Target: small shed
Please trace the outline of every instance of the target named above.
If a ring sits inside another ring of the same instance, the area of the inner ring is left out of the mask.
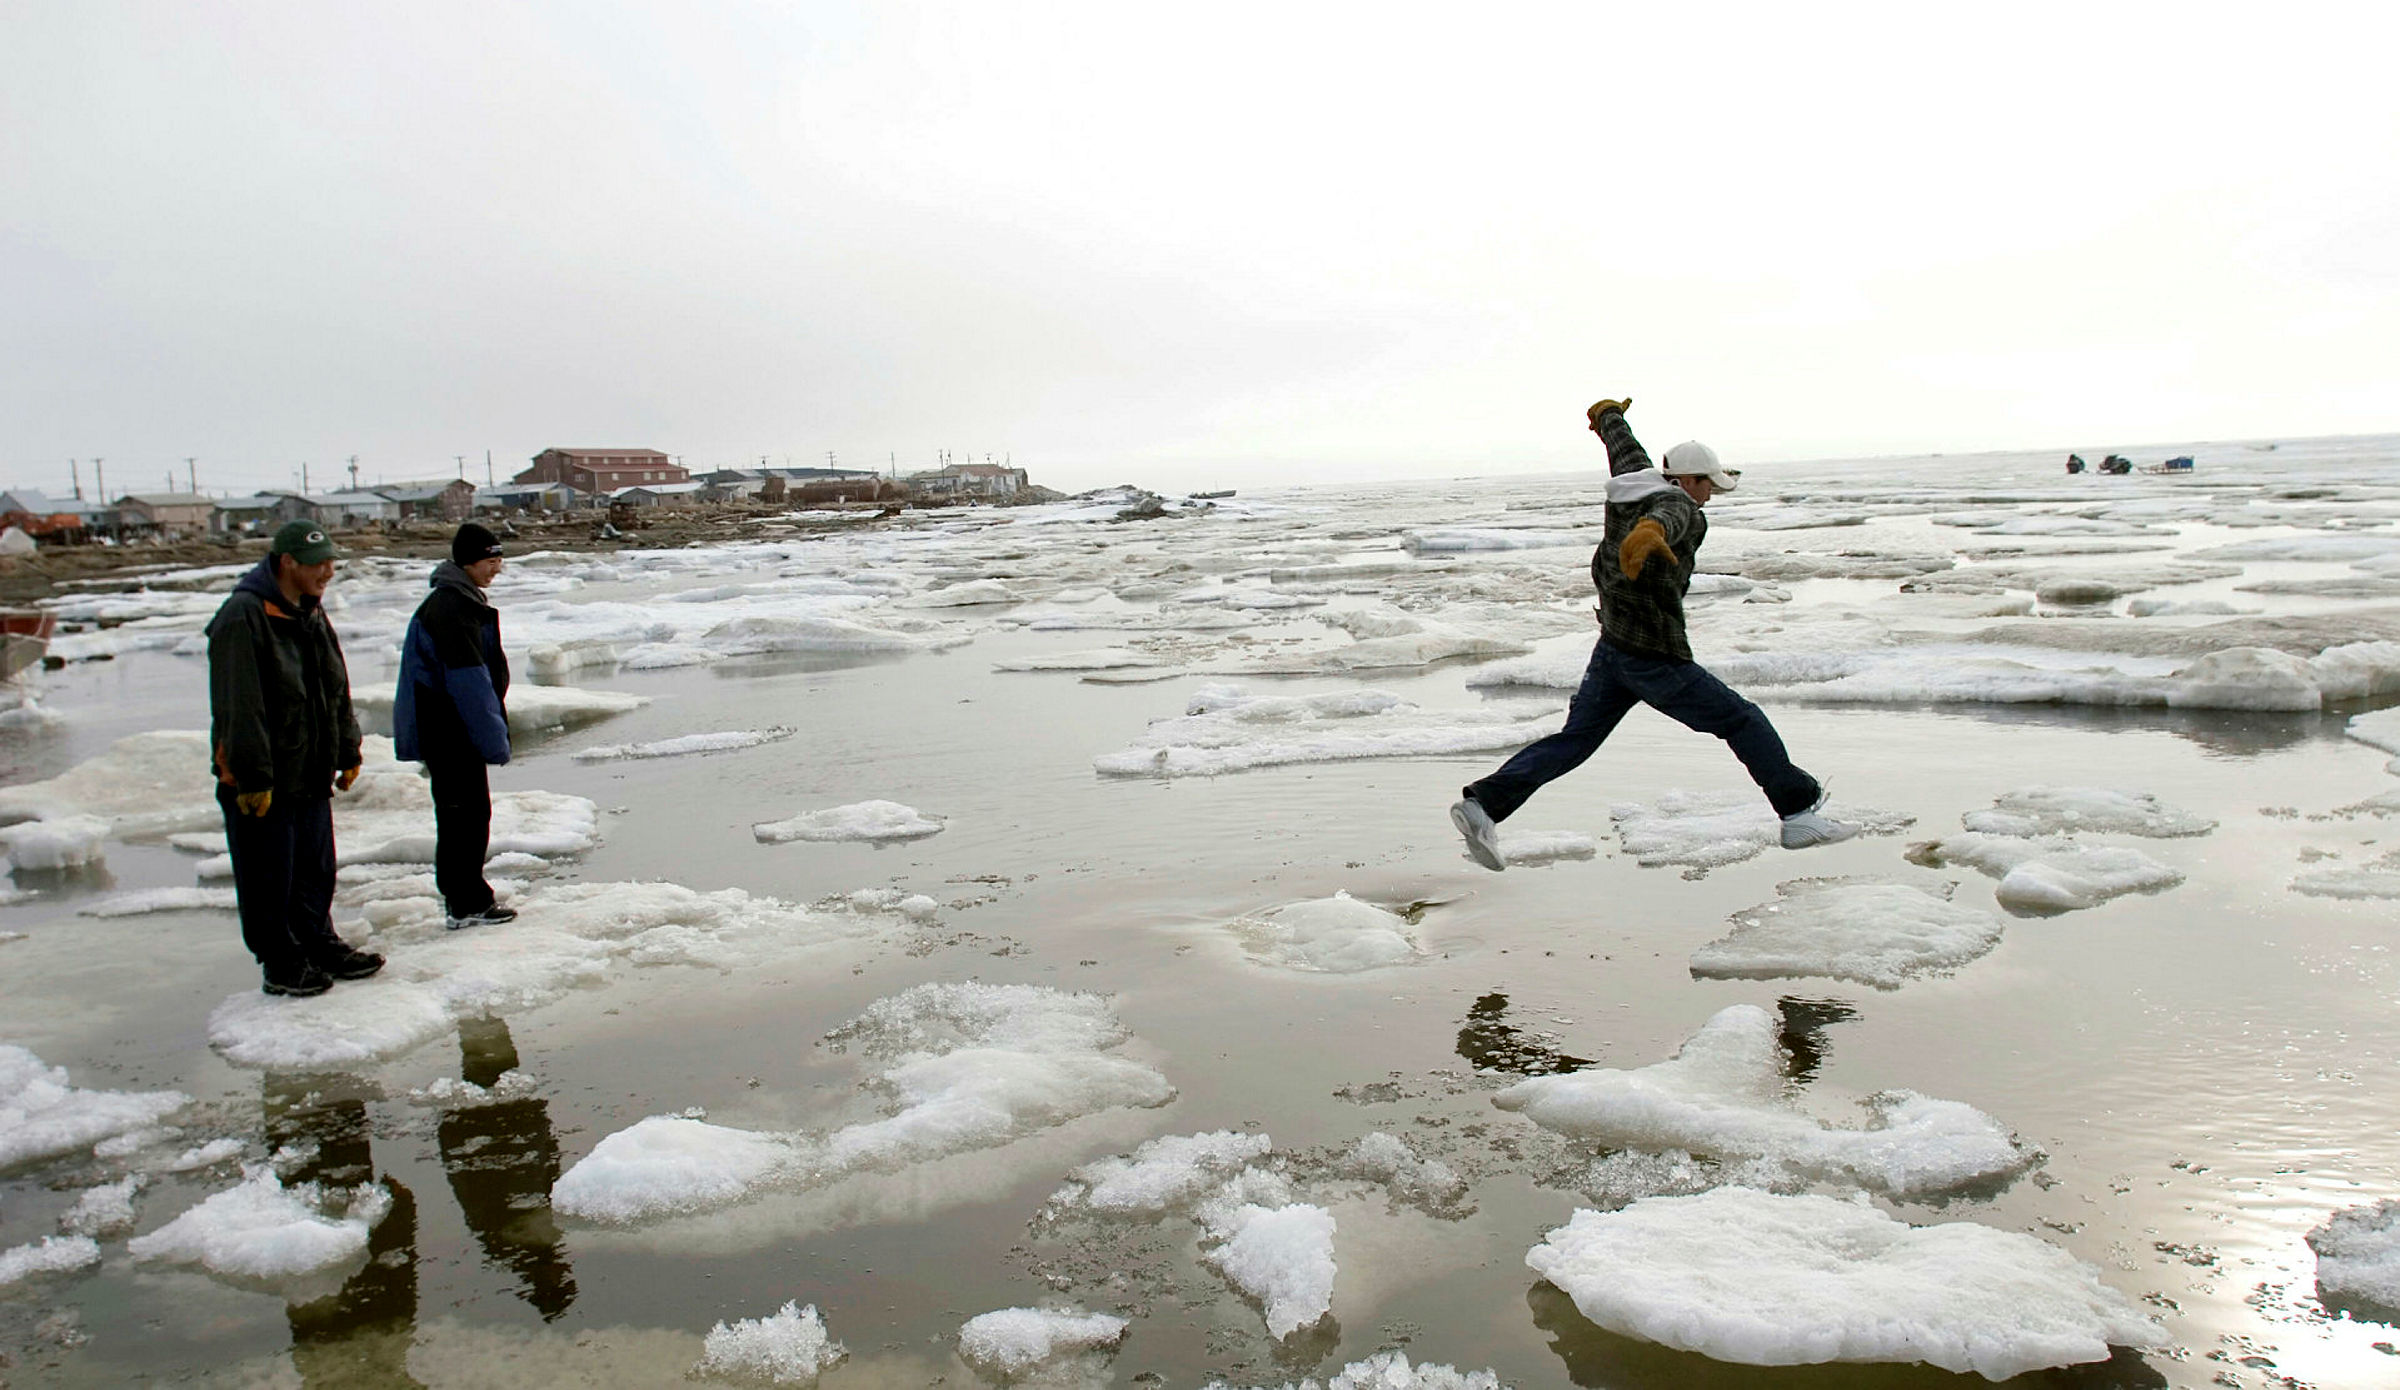
[[[131,494],[117,500],[118,526],[122,532],[140,535],[177,536],[205,533],[211,529],[216,505],[214,500],[199,494],[160,493],[156,494]]]
[[[373,491],[397,504],[402,520],[464,521],[473,511],[476,488],[463,478],[376,487]]]

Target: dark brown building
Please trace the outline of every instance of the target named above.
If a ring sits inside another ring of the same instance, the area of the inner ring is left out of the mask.
[[[515,476],[513,483],[563,485],[588,493],[610,493],[629,486],[690,481],[688,471],[674,464],[669,455],[656,450],[629,448],[549,448],[534,457],[531,468]]]

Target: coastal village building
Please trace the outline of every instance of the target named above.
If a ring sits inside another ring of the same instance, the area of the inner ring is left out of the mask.
[[[124,534],[174,536],[206,533],[212,529],[215,500],[199,494],[160,493],[156,494],[131,494],[117,499],[115,525]]]
[[[625,487],[657,483],[680,483],[690,481],[689,473],[660,450],[624,448],[550,448],[533,457],[532,466],[511,479],[516,484],[556,484],[572,487],[584,493],[613,493]]]
[[[284,497],[268,494],[218,499],[212,519],[212,529],[219,533],[244,534],[271,530],[283,520],[281,509],[285,501]]]
[[[998,465],[966,463],[950,465],[939,470],[911,475],[907,481],[911,492],[919,497],[964,500],[999,500],[1012,497],[1030,485],[1027,470]]]
[[[464,521],[472,513],[476,491],[474,485],[462,478],[381,486],[370,489],[398,504],[401,520]]]
[[[352,527],[401,519],[400,504],[374,491],[360,490],[336,493],[313,499],[319,514],[313,519],[326,526]]]
[[[664,505],[686,505],[703,499],[700,495],[708,485],[698,481],[641,485],[623,488],[611,494],[609,499],[612,504],[639,507],[650,507]]]

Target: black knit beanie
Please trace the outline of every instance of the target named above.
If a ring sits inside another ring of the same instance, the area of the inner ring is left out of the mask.
[[[451,547],[451,557],[456,564],[465,567],[485,559],[501,556],[503,552],[500,542],[493,532],[478,523],[468,522],[460,526],[454,536]]]

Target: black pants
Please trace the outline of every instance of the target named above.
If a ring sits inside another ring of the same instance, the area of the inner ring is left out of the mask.
[[[263,817],[240,813],[233,788],[219,785],[217,797],[224,816],[235,879],[238,914],[245,945],[264,968],[280,972],[330,952],[340,942],[330,923],[330,905],[335,886],[335,848],[329,796],[308,800],[275,798]]]
[[[481,872],[488,852],[491,806],[487,768],[481,761],[427,761],[437,827],[435,876],[449,915],[457,918],[481,912],[493,906],[495,894]]]

